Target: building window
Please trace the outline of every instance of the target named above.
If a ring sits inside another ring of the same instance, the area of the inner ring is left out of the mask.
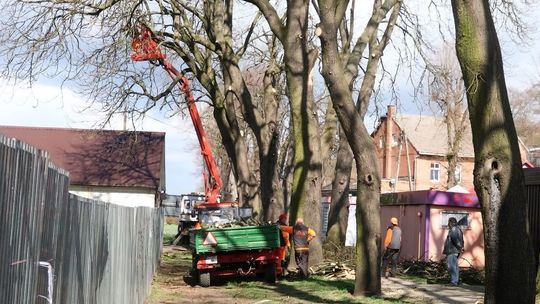
[[[384,139],[381,137],[379,140],[379,146],[381,149],[384,148]]]
[[[431,163],[430,174],[430,180],[436,182],[438,182],[440,179],[440,167],[439,163]]]
[[[464,229],[470,229],[469,217],[469,213],[460,211],[442,211],[441,216],[441,227],[445,229],[448,229],[448,219],[452,217],[456,218],[458,226],[463,230]]]
[[[455,180],[457,184],[460,184],[461,182],[462,170],[462,166],[458,164],[455,169],[454,174]]]
[[[394,134],[393,136],[392,134],[392,145],[393,147],[398,145],[399,141],[399,140],[398,136]]]

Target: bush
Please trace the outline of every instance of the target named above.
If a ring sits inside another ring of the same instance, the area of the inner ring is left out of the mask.
[[[344,263],[350,265],[354,265],[355,251],[355,247],[349,247],[338,244],[331,242],[325,242],[323,245],[323,255],[325,260],[336,262]]]

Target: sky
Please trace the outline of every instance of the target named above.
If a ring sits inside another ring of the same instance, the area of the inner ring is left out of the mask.
[[[74,128],[93,128],[101,117],[99,113],[90,111],[81,112],[86,106],[85,99],[66,88],[61,89],[53,83],[35,83],[30,87],[24,84],[14,85],[9,83],[4,79],[0,78],[0,125],[7,125],[45,127]],[[169,118],[157,115],[149,115],[136,129],[140,131],[157,131],[166,133],[166,189],[169,194],[178,194],[196,191],[200,191],[202,183],[201,158],[196,135],[190,119],[178,117]],[[517,43],[513,41],[504,34],[499,33],[504,63],[506,81],[508,88],[522,88],[530,85],[540,79],[540,44],[537,31],[530,31],[530,40],[526,43]],[[412,113],[419,110],[417,105],[407,104],[407,93],[400,96],[401,110],[408,113]],[[111,122],[107,129],[122,129],[123,125],[122,117],[118,117]],[[528,12],[534,20],[540,13],[539,8],[535,7]],[[368,127],[372,129],[376,118],[372,117]],[[413,92],[412,88],[404,88],[404,92]]]

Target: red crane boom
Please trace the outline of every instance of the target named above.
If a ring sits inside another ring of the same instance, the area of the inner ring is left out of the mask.
[[[180,88],[186,96],[187,104],[191,119],[193,123],[199,142],[202,156],[205,163],[207,172],[203,172],[205,191],[205,196],[206,203],[212,204],[217,202],[218,195],[222,185],[222,181],[212,151],[202,124],[201,118],[197,109],[193,95],[189,87],[189,81],[183,74],[173,67],[171,63],[165,59],[165,55],[161,52],[159,46],[153,38],[151,31],[143,24],[137,26],[136,32],[133,38],[132,47],[134,52],[130,58],[135,61],[157,61],[168,73],[174,80],[178,79]]]

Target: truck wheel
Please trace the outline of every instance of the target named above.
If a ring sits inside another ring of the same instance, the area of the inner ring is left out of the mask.
[[[200,286],[205,287],[209,287],[211,284],[210,273],[208,272],[200,272],[199,275],[199,282]]]
[[[276,266],[273,262],[272,264],[268,264],[265,269],[265,280],[266,282],[271,284],[275,284],[277,280]]]

